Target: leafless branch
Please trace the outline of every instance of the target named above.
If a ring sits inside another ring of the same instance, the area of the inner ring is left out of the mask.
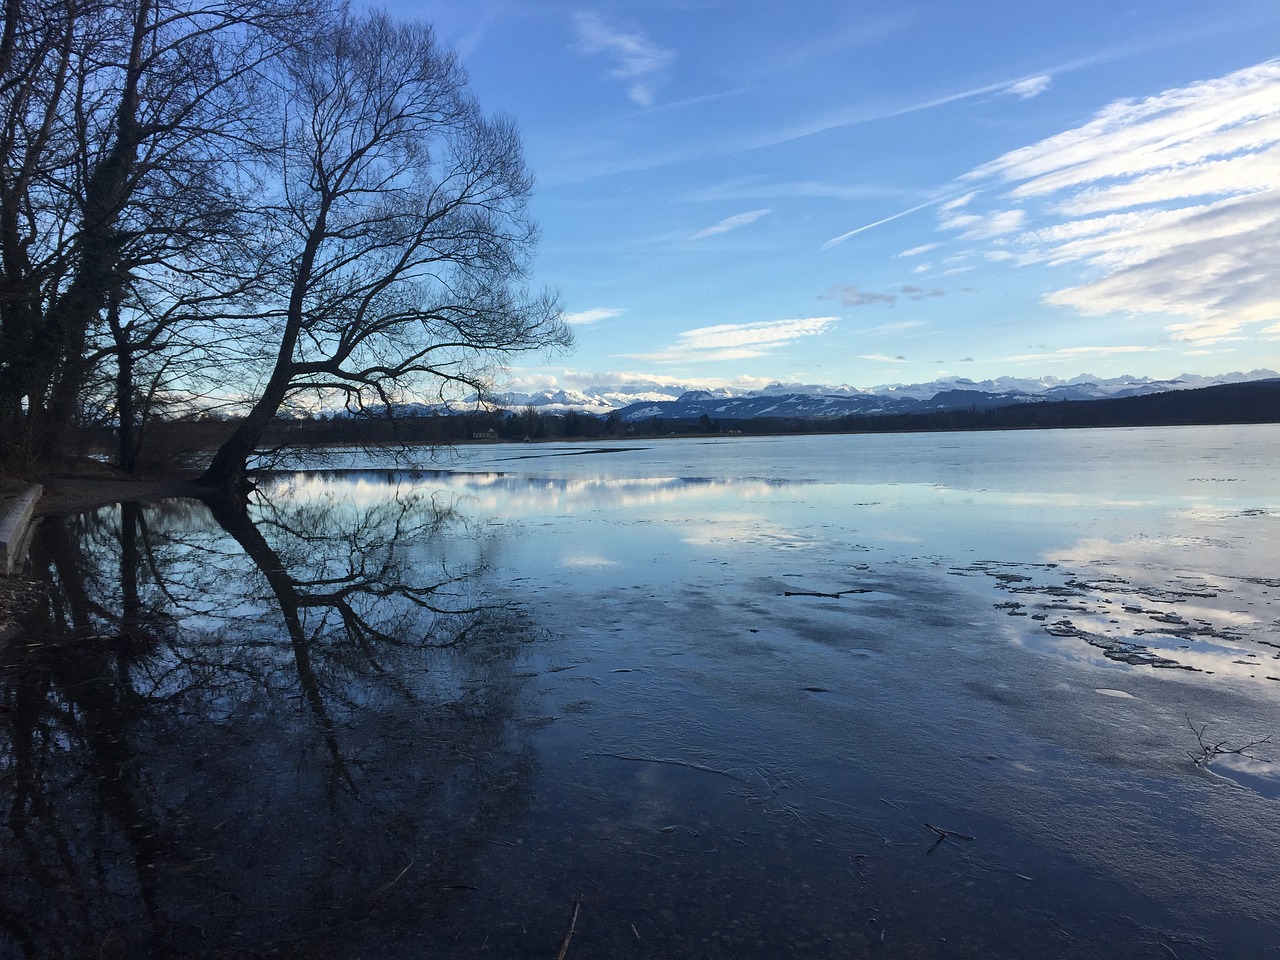
[[[1204,724],[1197,729],[1190,719],[1189,714],[1185,714],[1188,725],[1196,737],[1199,752],[1188,751],[1188,755],[1196,767],[1206,767],[1217,757],[1225,755],[1237,755],[1262,762],[1271,762],[1266,758],[1258,757],[1248,752],[1253,748],[1273,742],[1270,734],[1262,738],[1249,741],[1238,747],[1231,747],[1226,740],[1213,743],[1206,741],[1205,734],[1208,725]]]

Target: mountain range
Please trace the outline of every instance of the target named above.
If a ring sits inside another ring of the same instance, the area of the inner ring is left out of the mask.
[[[778,383],[753,391],[712,390],[651,384],[635,386],[617,385],[585,390],[561,390],[532,393],[507,392],[487,396],[487,405],[516,411],[531,407],[541,414],[576,412],[604,416],[615,414],[625,423],[653,419],[697,419],[704,415],[714,419],[742,420],[760,417],[810,419],[926,412],[961,409],[985,409],[1030,403],[1129,397],[1278,378],[1280,373],[1261,369],[1213,376],[1186,374],[1167,380],[1128,376],[1101,378],[1085,374],[1065,380],[1050,376],[1036,379],[1009,377],[978,381],[953,376],[921,384],[890,384],[869,388]],[[468,405],[479,403],[472,397]]]

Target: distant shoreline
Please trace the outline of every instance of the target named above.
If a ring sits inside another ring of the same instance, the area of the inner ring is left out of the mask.
[[[401,447],[405,449],[500,446],[514,450],[556,443],[587,444],[629,444],[677,439],[728,440],[751,437],[898,434],[970,433],[1073,429],[1150,428],[1189,426],[1221,426],[1280,424],[1280,408],[1250,419],[1203,419],[1150,422],[993,423],[979,426],[946,426],[902,423],[924,415],[904,414],[877,417],[875,428],[838,430],[820,420],[784,425],[755,421],[752,430],[724,429],[718,433],[689,432],[667,433],[636,432],[618,436],[545,437],[527,440],[498,438],[439,441],[421,440],[315,441],[303,438],[286,446],[300,453],[344,452],[369,448]],[[29,478],[44,485],[44,493],[34,509],[37,516],[52,516],[92,509],[115,502],[183,497],[199,499],[208,491],[197,483],[191,470],[137,477],[119,474],[94,461],[92,472],[77,473],[75,467],[59,473],[38,473]],[[1046,404],[1012,409],[1027,414],[1061,404]],[[1108,401],[1064,401],[1061,405],[1084,406]],[[990,411],[978,411],[977,416],[1010,410],[1000,407]],[[1280,403],[1280,382],[1274,391]],[[1140,397],[1115,402],[1152,399]]]

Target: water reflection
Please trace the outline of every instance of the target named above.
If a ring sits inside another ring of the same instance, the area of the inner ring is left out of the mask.
[[[646,454],[528,460],[515,472],[360,471],[283,476],[248,513],[215,513],[189,502],[102,511],[47,530],[37,549],[52,595],[43,629],[6,655],[0,687],[0,955],[556,956],[572,904],[583,904],[571,956],[699,957],[856,956],[1276,957],[1278,880],[1263,837],[1280,831],[1273,767],[1225,757],[1204,771],[1186,756],[1200,726],[1231,745],[1274,731],[1274,467],[1251,431],[1220,498],[1202,491],[1206,467],[1163,440],[1136,457],[1128,434],[985,437],[956,442],[788,440],[769,464],[749,446],[667,444]],[[484,588],[526,604],[546,641],[532,648],[514,611],[494,608],[466,574],[487,565]],[[937,846],[927,823],[976,837]],[[1143,652],[1194,668],[1157,670]]]
[[[526,633],[515,610],[483,602],[462,567],[437,545],[460,520],[447,504],[403,494],[364,506],[336,498],[259,500],[245,510],[181,500],[109,508],[41,526],[31,552],[50,595],[38,623],[2,653],[0,668],[0,956],[349,956],[376,943],[379,956],[399,956],[467,889],[471,861],[496,825],[518,816],[526,803],[533,758],[517,718],[524,682],[517,670]]]
[[[460,472],[437,470],[338,470],[281,474],[275,479],[296,494],[312,495],[328,493],[341,486],[360,502],[376,503],[387,485],[426,485],[451,488],[467,498],[474,507],[488,514],[523,515],[534,509],[569,514],[602,510],[621,511],[683,502],[695,498],[705,500],[752,500],[776,494],[785,486],[782,482],[756,479],[721,479],[681,476],[611,478],[598,476],[580,477],[530,476],[497,472]]]

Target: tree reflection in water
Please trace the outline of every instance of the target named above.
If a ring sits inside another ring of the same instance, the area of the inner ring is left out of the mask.
[[[469,863],[494,827],[520,815],[528,794],[533,758],[517,722],[522,682],[516,670],[526,632],[516,610],[481,602],[468,578],[442,559],[456,515],[428,499],[397,495],[364,507],[331,498],[285,495],[241,508],[188,501],[130,504],[42,524],[31,554],[50,592],[40,623],[0,653],[0,956],[348,956],[374,945],[378,956],[417,955],[454,898],[468,896]]]

